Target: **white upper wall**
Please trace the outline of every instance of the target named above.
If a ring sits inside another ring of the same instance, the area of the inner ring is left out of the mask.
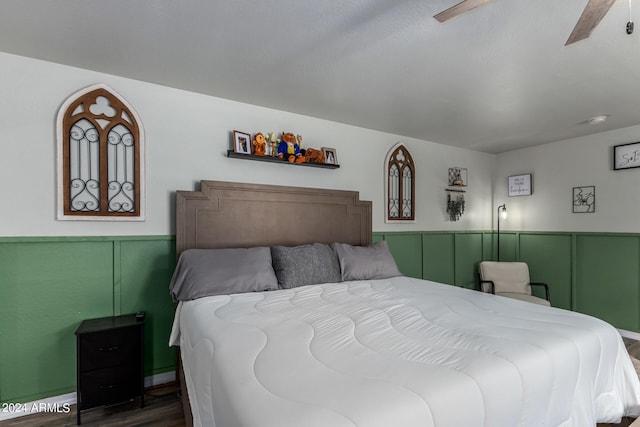
[[[640,168],[613,171],[612,146],[640,141],[640,126],[626,128],[520,150],[499,154],[496,159],[496,181],[494,206],[495,218],[499,204],[506,203],[509,215],[508,219],[500,224],[501,229],[537,231],[640,232]],[[572,213],[572,188],[595,185],[595,213]],[[533,192],[532,196],[508,197],[507,188],[508,176],[533,173]]]
[[[494,155],[452,147],[241,103],[23,57],[0,53],[0,66],[2,70],[0,114],[0,169],[2,209],[0,215],[0,236],[129,235],[165,235],[174,233],[174,190],[193,190],[202,179],[354,190],[359,191],[361,199],[373,201],[373,231],[448,230],[482,230],[491,228]],[[146,133],[146,222],[56,221],[55,118],[61,104],[72,94],[95,83],[105,83],[121,95],[137,110]],[[298,167],[226,158],[226,150],[231,147],[231,132],[235,129],[250,133],[290,131],[304,135],[304,147],[332,147],[336,149],[340,168],[335,170]],[[398,142],[403,142],[411,152],[416,166],[416,222],[411,224],[385,224],[384,219],[384,182],[383,165],[386,154]],[[468,167],[467,209],[459,222],[450,222],[445,211],[445,191],[448,167]]]

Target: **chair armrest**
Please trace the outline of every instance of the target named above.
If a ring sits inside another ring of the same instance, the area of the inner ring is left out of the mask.
[[[550,301],[549,288],[547,284],[542,282],[530,282],[530,285],[533,286],[540,286],[544,287],[545,291],[545,297],[547,301]]]
[[[488,284],[490,285],[490,289],[492,294],[495,294],[495,285],[493,281],[489,280],[481,280],[480,278],[480,291],[483,292],[483,284]]]

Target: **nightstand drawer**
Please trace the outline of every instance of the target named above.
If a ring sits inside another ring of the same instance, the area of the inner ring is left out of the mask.
[[[116,366],[130,361],[132,355],[139,354],[142,343],[140,337],[140,329],[136,327],[130,327],[93,333],[83,334],[80,338],[80,345],[81,351],[79,368],[81,372],[98,369]]]
[[[141,395],[140,368],[135,365],[128,365],[115,368],[106,368],[81,374],[79,382],[81,386],[81,409],[102,405],[122,402]]]

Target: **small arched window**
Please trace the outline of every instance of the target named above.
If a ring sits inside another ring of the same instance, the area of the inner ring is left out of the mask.
[[[142,128],[137,114],[125,100],[105,85],[100,84],[82,90],[67,99],[58,113],[58,219],[143,220],[144,156],[144,142]]]
[[[398,144],[388,152],[385,164],[386,179],[386,211],[385,218],[387,222],[404,221],[415,221],[415,166],[411,155],[404,145]]]

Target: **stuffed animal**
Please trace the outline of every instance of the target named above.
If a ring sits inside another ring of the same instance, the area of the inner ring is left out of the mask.
[[[306,160],[302,155],[295,135],[292,133],[287,133],[283,132],[282,135],[281,141],[278,146],[278,158],[286,158],[290,162],[302,163]]]
[[[324,153],[320,150],[319,150],[312,148],[308,148],[305,152],[305,158],[306,162],[315,163],[325,163],[325,157]]]
[[[252,143],[254,147],[254,154],[260,156],[265,156],[266,154],[266,141],[265,136],[261,133],[257,133],[254,138],[253,142]]]

